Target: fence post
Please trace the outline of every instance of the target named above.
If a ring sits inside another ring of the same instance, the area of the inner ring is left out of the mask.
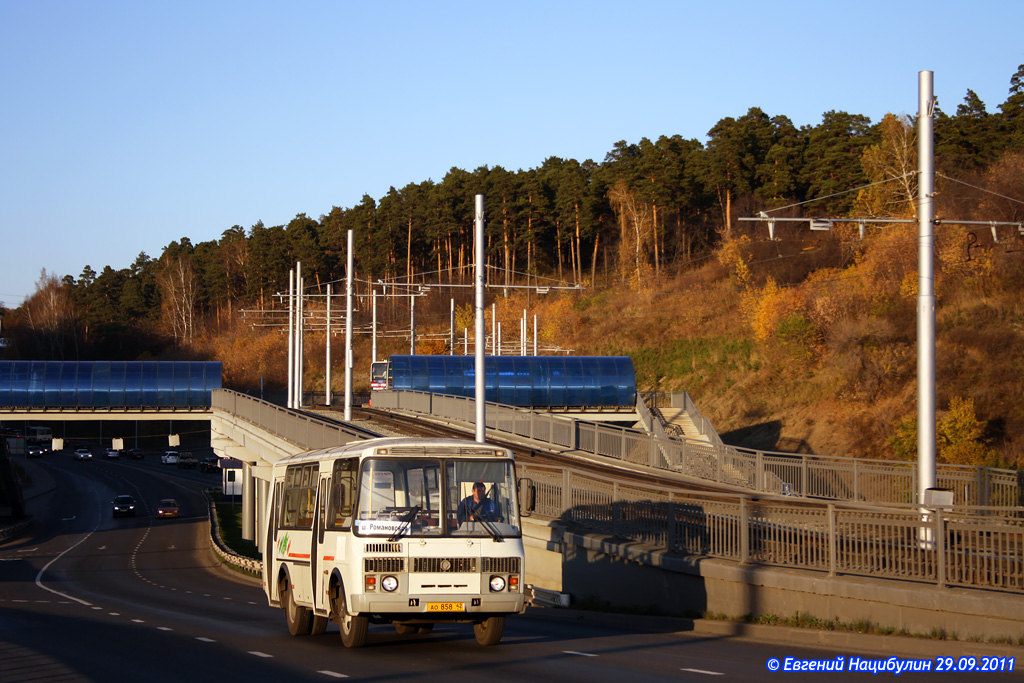
[[[853,500],[857,501],[861,500],[859,489],[859,480],[858,463],[857,459],[853,459]]]
[[[747,503],[747,499],[745,496],[740,498],[739,505],[740,558],[739,559],[740,564],[747,564],[749,561],[749,513]]]
[[[767,492],[767,478],[764,470],[763,453],[760,451],[756,451],[755,458],[755,478],[754,485],[755,489],[763,492]]]
[[[835,576],[836,572],[837,556],[836,521],[835,514],[835,504],[829,503],[827,507],[828,520],[829,566],[829,576]]]
[[[570,511],[572,499],[571,484],[570,472],[567,468],[563,468],[562,472],[563,476],[562,491],[562,507],[563,513]],[[571,520],[571,514],[569,518]]]
[[[808,488],[808,458],[804,455],[801,459],[801,490],[800,494],[802,497],[806,497],[810,495]]]
[[[676,503],[671,501],[666,504],[667,529],[666,540],[666,550],[674,553],[676,545]]]
[[[937,555],[937,586],[941,588],[946,586],[946,546],[944,517],[941,509],[937,508],[934,511],[936,519],[936,538],[933,546]]]

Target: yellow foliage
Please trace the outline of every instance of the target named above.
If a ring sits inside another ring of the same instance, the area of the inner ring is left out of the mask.
[[[761,290],[748,290],[742,301],[745,317],[753,330],[755,338],[759,341],[766,341],[775,335],[779,321],[798,313],[803,314],[806,310],[806,301],[802,292],[796,288],[782,288],[770,277]]]
[[[738,285],[745,288],[750,286],[751,271],[749,266],[751,237],[744,235],[739,238],[725,239],[717,254],[718,262],[729,271],[730,275]]]

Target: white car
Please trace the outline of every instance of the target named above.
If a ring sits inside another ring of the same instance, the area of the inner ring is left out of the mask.
[[[79,448],[75,450],[74,456],[75,460],[92,460],[92,453],[90,449],[86,448]]]
[[[120,450],[113,448],[107,448],[105,452],[107,458],[116,459],[120,457]]]
[[[161,457],[161,464],[168,464],[177,465],[179,458],[179,454],[175,451],[166,451]]]

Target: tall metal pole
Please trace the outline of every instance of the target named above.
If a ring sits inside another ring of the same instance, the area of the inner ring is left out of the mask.
[[[290,409],[294,407],[294,323],[295,317],[294,313],[295,299],[295,270],[290,268],[289,275],[288,312],[289,316],[288,321],[288,339],[287,362],[287,401],[286,406]]]
[[[377,293],[374,289],[371,294],[372,302],[372,362],[377,362],[377,305],[376,301],[377,297]]]
[[[496,314],[496,303],[492,303],[491,313],[492,311],[492,355],[497,356],[498,355],[498,340]]]
[[[918,153],[919,169],[918,213],[919,217],[919,259],[918,330],[918,504],[925,502],[925,490],[936,487],[936,401],[935,336],[934,253],[934,119],[933,71],[920,71],[919,77]]]
[[[325,405],[330,406],[332,401],[331,388],[331,310],[332,285],[327,283],[326,292],[326,340],[325,344],[326,348],[325,375]]]
[[[416,296],[412,295],[410,298],[410,348],[409,355],[415,355],[416,326],[415,311],[415,306]]]
[[[475,394],[476,442],[485,443],[486,424],[485,419],[485,341],[484,294],[485,290],[484,237],[484,195],[479,194],[475,196],[475,338]]]
[[[537,323],[537,317],[536,313],[533,317],[533,355],[536,356],[538,355],[538,346]]]
[[[295,360],[296,364],[295,375],[295,408],[302,408],[303,404],[304,344],[304,278],[302,277],[301,262],[297,262],[296,269],[296,282],[297,286],[296,293],[297,300],[296,317],[296,349]]]
[[[352,372],[353,368],[352,333],[352,324],[353,314],[352,310],[353,298],[354,264],[353,229],[348,229],[347,234],[346,296],[345,358],[345,396],[344,421],[352,421],[352,393],[353,383]]]
[[[456,332],[455,327],[455,305],[454,298],[450,298],[450,336],[449,351],[450,355],[455,355]]]

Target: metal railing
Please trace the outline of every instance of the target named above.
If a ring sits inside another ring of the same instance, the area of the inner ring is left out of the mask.
[[[920,581],[943,586],[959,586],[1024,592],[1024,520],[1001,514],[1006,510],[978,509],[956,512],[830,503],[796,506],[791,503],[756,500],[747,496],[668,492],[636,486],[627,486],[568,468],[539,467],[522,464],[517,468],[521,481],[521,498],[530,503],[538,516],[680,554],[731,560],[741,563],[815,570],[833,575],[845,574]]]
[[[724,445],[718,440],[679,439],[650,434],[644,431],[488,403],[486,411],[487,429],[540,442],[568,451],[581,451],[763,493],[879,504],[908,504],[916,502],[917,472],[916,463],[761,451]],[[1011,508],[1024,507],[1024,472],[994,468],[939,464],[936,469],[937,487],[954,491],[954,504]],[[374,395],[374,406],[425,414],[468,425],[476,423],[474,399],[409,391],[382,391]],[[714,434],[686,396],[685,401],[708,433]]]
[[[302,449],[309,450],[344,444],[354,440],[368,438],[367,432],[347,424],[334,423],[234,391],[223,389],[213,390],[211,402],[212,409],[221,411],[259,426],[265,431],[297,446]]]

